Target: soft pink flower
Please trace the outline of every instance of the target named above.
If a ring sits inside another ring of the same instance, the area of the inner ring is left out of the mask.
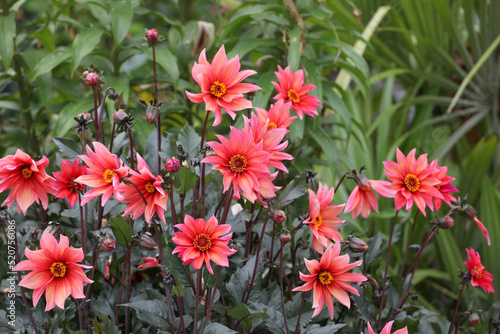
[[[85,298],[83,291],[83,283],[93,283],[93,280],[88,279],[82,268],[93,268],[89,266],[76,263],[84,260],[84,254],[81,248],[77,249],[69,246],[69,239],[65,236],[61,234],[59,244],[54,236],[48,232],[43,232],[40,242],[41,250],[32,251],[28,248],[25,249],[25,254],[28,259],[20,262],[14,267],[13,271],[18,271],[33,270],[19,282],[19,285],[33,290],[33,305],[36,306],[42,294],[45,292],[46,304],[45,312],[57,306],[63,310],[65,301],[70,294],[73,298]]]
[[[137,189],[132,185],[128,185],[124,183],[120,184],[118,191],[122,197],[118,200],[123,203],[129,203],[123,215],[128,215],[133,214],[133,219],[136,219],[144,213],[145,219],[149,224],[155,211],[163,222],[166,223],[164,214],[167,204],[168,196],[162,188],[163,180],[161,176],[154,176],[143,158],[137,153],[137,172],[131,169],[129,171],[132,176],[126,179],[137,187]],[[147,203],[144,203],[143,197],[145,199]],[[142,196],[137,191],[138,188]]]
[[[17,201],[17,212],[26,215],[27,210],[34,202],[40,203],[45,210],[48,204],[48,198],[47,193],[54,194],[56,193],[51,184],[54,179],[46,174],[45,167],[49,164],[49,160],[45,156],[40,160],[35,162],[29,155],[18,149],[14,155],[8,155],[0,160],[0,192],[3,192],[11,188],[12,189],[9,195],[2,205],[7,205],[9,209],[13,203]]]
[[[350,282],[358,283],[368,280],[364,275],[356,273],[346,273],[350,270],[361,265],[362,261],[357,261],[353,263],[349,264],[350,258],[348,254],[339,256],[341,248],[340,243],[335,243],[333,246],[329,246],[322,256],[319,262],[316,260],[310,260],[304,259],[307,268],[310,274],[304,274],[300,271],[300,280],[307,282],[303,285],[292,290],[295,291],[309,291],[313,288],[313,304],[312,306],[315,310],[312,317],[317,316],[322,310],[325,302],[327,306],[331,317],[334,318],[334,309],[332,296],[345,306],[350,309],[350,298],[346,291],[348,291],[359,296],[359,292],[355,288],[348,284]]]
[[[355,219],[360,215],[365,218],[368,218],[371,209],[378,213],[378,201],[372,190],[373,190],[383,197],[394,198],[396,192],[390,188],[390,183],[386,181],[370,180],[362,173],[357,173],[355,177],[356,185],[348,200],[344,212],[347,213],[352,211],[352,218]]]
[[[218,225],[218,220],[213,216],[207,221],[201,218],[195,219],[189,215],[185,216],[184,224],[178,224],[174,226],[182,231],[173,234],[172,241],[178,245],[171,254],[179,253],[178,257],[182,258],[184,265],[192,264],[195,270],[200,269],[204,261],[209,272],[214,274],[210,263],[210,260],[221,266],[229,267],[228,256],[233,254],[237,251],[228,248],[227,243],[232,238],[231,226],[226,224],[222,225]]]
[[[259,180],[260,191],[256,191],[252,193],[247,193],[242,191],[242,195],[251,202],[254,203],[256,199],[264,208],[268,208],[268,203],[261,198],[267,199],[271,199],[276,197],[276,191],[282,188],[274,185],[273,181],[277,176],[279,172],[276,172]],[[234,200],[240,200],[240,193],[235,193],[233,197]]]
[[[271,157],[270,153],[263,151],[263,143],[254,143],[253,133],[245,134],[240,130],[231,127],[229,140],[220,135],[216,135],[221,143],[213,141],[206,143],[215,151],[215,155],[211,155],[203,159],[201,163],[214,163],[213,169],[219,170],[223,176],[224,192],[228,190],[232,183],[234,194],[236,194],[241,190],[248,194],[261,191],[259,184],[259,180],[270,175],[269,169],[266,165]]]
[[[427,160],[427,154],[423,154],[416,160],[415,155],[416,149],[412,149],[406,158],[403,153],[397,148],[397,163],[392,161],[384,161],[385,171],[386,176],[392,181],[391,188],[396,191],[395,198],[395,207],[397,211],[406,206],[405,210],[410,210],[414,202],[425,217],[426,215],[425,209],[427,204],[433,211],[433,200],[438,199],[444,199],[443,194],[435,187],[442,182],[434,176],[439,170],[430,166]]]
[[[59,198],[67,198],[68,202],[72,208],[78,199],[78,194],[85,190],[85,186],[75,181],[79,176],[86,175],[87,166],[80,166],[80,161],[77,157],[72,164],[68,160],[63,159],[61,163],[61,167],[62,171],[58,172],[54,172],[53,175],[57,180],[52,182],[52,186],[57,190],[56,197]]]
[[[223,108],[234,120],[236,116],[235,112],[243,109],[252,108],[252,102],[244,98],[243,94],[262,89],[256,85],[240,82],[256,72],[248,69],[240,72],[240,62],[238,56],[228,61],[223,45],[214,57],[212,65],[206,60],[205,49],[201,52],[198,62],[194,64],[192,71],[192,75],[195,81],[200,85],[202,92],[198,94],[194,94],[186,91],[188,98],[195,103],[206,103],[206,110],[210,110],[215,113],[214,127],[221,122],[221,108]]]
[[[303,119],[303,113],[313,117],[319,114],[316,108],[321,108],[320,101],[317,97],[308,94],[308,92],[317,87],[315,85],[309,84],[304,85],[304,74],[303,70],[299,70],[293,73],[288,65],[284,70],[278,65],[278,72],[275,72],[278,79],[279,83],[271,82],[279,93],[273,98],[277,100],[281,99],[285,102],[292,102],[292,108],[297,114],[300,119]]]
[[[152,267],[160,267],[159,262],[157,258],[149,257],[143,257],[145,258],[141,258],[145,261],[145,263],[138,266],[139,269],[142,269]]]
[[[80,176],[75,181],[93,188],[83,195],[81,206],[83,206],[97,196],[102,195],[101,203],[103,207],[114,193],[116,200],[124,199],[117,191],[121,178],[128,176],[128,169],[118,157],[110,152],[101,142],[93,142],[95,153],[87,144],[87,156],[83,155],[79,156],[88,166],[87,175]]]
[[[284,99],[279,99],[275,104],[270,106],[269,112],[261,108],[255,107],[259,121],[263,124],[267,124],[267,129],[271,130],[277,128],[285,128],[287,133],[289,132],[288,128],[297,116],[290,117],[290,109],[293,103],[291,102],[284,103]]]
[[[455,178],[447,175],[448,168],[445,166],[439,167],[437,160],[432,161],[430,166],[439,170],[433,175],[441,182],[435,187],[439,190],[443,197],[443,201],[449,205],[450,205],[452,201],[457,202],[456,198],[450,193],[455,192],[460,192],[454,186],[449,183],[455,179]],[[434,198],[434,203],[436,210],[440,209],[442,200],[439,198]]]
[[[485,225],[478,219],[476,215],[476,211],[471,205],[465,204],[464,206],[460,208],[459,213],[459,214],[463,216],[469,220],[475,222],[486,239],[489,246],[491,245],[491,242],[489,234],[487,229]]]
[[[394,321],[391,321],[385,325],[380,334],[391,334],[391,329]],[[392,334],[408,334],[408,332],[407,327],[402,328],[404,329],[397,330]],[[369,334],[376,334],[373,330],[369,322],[368,323]]]
[[[483,288],[484,291],[488,293],[494,293],[493,276],[490,272],[486,271],[484,266],[481,262],[479,253],[471,248],[466,250],[468,255],[469,262],[464,262],[468,269],[471,276],[471,285],[474,286]]]
[[[327,247],[331,244],[331,240],[335,241],[339,241],[343,240],[343,237],[336,227],[341,225],[345,222],[337,217],[342,211],[345,205],[330,205],[334,196],[334,190],[333,188],[329,190],[326,183],[323,188],[320,182],[317,194],[309,189],[309,218],[303,222],[308,225],[313,235],[313,246],[318,253],[323,253],[324,249],[323,247]]]
[[[251,121],[245,116],[243,116],[244,120],[244,127],[242,131],[245,134],[252,133],[254,137],[254,142],[256,143],[263,142],[263,151],[269,152],[271,155],[267,164],[268,167],[273,167],[288,173],[288,170],[282,162],[282,160],[294,160],[293,156],[287,153],[281,152],[283,150],[287,147],[289,141],[282,142],[282,141],[286,133],[286,128],[280,128],[268,129],[267,124],[265,123],[261,123],[256,115],[253,112]]]

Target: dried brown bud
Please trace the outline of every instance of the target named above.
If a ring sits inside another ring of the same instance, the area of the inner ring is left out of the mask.
[[[144,233],[139,241],[139,245],[142,250],[146,250],[148,251],[155,250],[157,249],[157,245],[152,236],[149,232]]]
[[[55,236],[60,232],[60,230],[59,223],[57,222],[49,221],[46,228],[45,227],[44,233],[47,232]]]
[[[441,218],[438,223],[438,226],[443,229],[449,229],[453,227],[455,223],[454,219],[448,215]]]
[[[481,320],[478,314],[474,312],[471,312],[468,318],[468,324],[471,326],[475,326],[481,323]]]
[[[272,217],[274,223],[280,224],[286,220],[287,218],[284,212],[285,211],[279,210],[275,210],[273,214],[273,219]]]
[[[233,250],[239,251],[240,247],[241,249],[241,244],[236,240],[231,239],[228,243],[228,247]]]
[[[123,111],[118,111],[113,114],[113,119],[116,124],[119,125],[123,124],[124,121],[128,120],[128,114]]]
[[[357,237],[352,237],[349,244],[349,248],[352,252],[357,253],[364,253],[368,249],[368,245],[361,239]]]
[[[150,125],[156,122],[157,119],[159,114],[159,108],[149,105],[146,109],[146,118],[147,120]]]
[[[283,245],[290,242],[291,240],[291,235],[289,231],[287,230],[284,230],[280,231],[279,239],[282,245]]]

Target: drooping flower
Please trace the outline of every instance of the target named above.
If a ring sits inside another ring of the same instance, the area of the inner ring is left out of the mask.
[[[345,205],[346,204],[336,205],[330,205],[334,196],[334,190],[333,188],[329,190],[326,183],[323,188],[320,182],[317,194],[309,188],[309,218],[303,222],[308,225],[313,235],[313,246],[318,253],[322,254],[324,250],[324,247],[328,247],[331,243],[332,240],[337,242],[343,240],[343,237],[336,227],[341,225],[345,222],[337,217],[342,211]]]
[[[7,205],[9,209],[13,203],[17,201],[17,211],[26,215],[28,208],[35,202],[41,204],[44,209],[47,209],[48,201],[48,193],[52,194],[56,193],[51,184],[54,179],[46,174],[45,168],[50,162],[45,156],[41,159],[35,162],[29,155],[18,149],[14,155],[8,155],[0,160],[0,192],[3,192],[11,188],[12,189],[9,195],[2,205]]]
[[[349,264],[350,258],[348,254],[340,255],[341,246],[338,242],[333,245],[329,246],[322,256],[320,261],[303,259],[310,274],[304,274],[300,271],[300,280],[307,282],[303,285],[292,290],[295,291],[309,291],[313,289],[313,304],[312,306],[315,310],[312,317],[317,316],[322,310],[325,302],[327,306],[332,320],[334,317],[333,297],[348,308],[350,308],[350,299],[346,291],[347,291],[359,296],[359,292],[352,286],[346,283],[352,282],[357,284],[367,280],[364,275],[356,273],[346,273],[350,270],[361,265],[362,261],[357,261],[353,263]]]
[[[489,246],[491,245],[491,243],[488,231],[485,225],[478,219],[476,215],[476,211],[471,205],[467,204],[462,204],[462,206],[458,211],[459,214],[464,217],[471,221],[475,222],[486,239]]]
[[[250,100],[244,98],[243,94],[262,89],[255,85],[247,83],[241,83],[245,78],[257,72],[250,70],[239,71],[241,66],[238,56],[228,61],[223,45],[214,57],[212,65],[206,59],[205,49],[201,52],[198,62],[194,64],[192,71],[193,79],[200,85],[202,92],[197,94],[186,91],[187,96],[193,103],[206,103],[206,109],[215,113],[214,127],[221,122],[221,108],[223,108],[234,120],[236,116],[235,112],[244,109],[252,108],[252,104]]]
[[[255,107],[259,121],[263,124],[267,124],[267,129],[283,128],[287,129],[285,133],[289,132],[288,128],[291,124],[297,117],[297,116],[290,117],[290,109],[292,105],[292,102],[287,102],[285,103],[283,99],[279,99],[275,104],[270,106],[269,112],[261,108]]]
[[[89,266],[76,263],[84,260],[84,254],[81,248],[77,249],[69,246],[69,239],[65,236],[61,234],[59,244],[54,236],[48,232],[43,232],[40,242],[41,250],[32,251],[28,248],[25,249],[25,254],[28,259],[20,262],[14,267],[13,271],[19,271],[32,270],[20,281],[19,285],[33,290],[33,305],[36,306],[41,296],[45,291],[46,306],[45,311],[52,310],[56,305],[63,310],[65,301],[70,294],[73,298],[85,298],[83,291],[83,283],[93,283],[93,280],[88,279],[82,268],[93,268]]]
[[[61,163],[61,167],[62,171],[52,173],[57,180],[52,182],[52,186],[57,190],[56,197],[59,198],[67,198],[68,202],[72,208],[78,199],[78,194],[85,190],[85,186],[75,181],[79,176],[86,175],[87,166],[80,166],[80,161],[77,157],[72,164],[68,160],[63,159]]]
[[[425,217],[426,215],[425,209],[427,205],[433,211],[433,200],[438,199],[444,200],[444,198],[440,191],[435,187],[442,182],[434,176],[439,170],[430,166],[427,160],[427,154],[424,154],[415,159],[415,155],[416,149],[412,149],[406,158],[403,153],[397,148],[397,163],[392,161],[384,161],[385,171],[386,176],[392,181],[391,188],[396,191],[395,198],[395,207],[397,211],[406,205],[405,210],[410,210],[414,202]]]
[[[263,143],[254,143],[253,133],[245,134],[240,130],[231,127],[229,140],[220,135],[216,135],[220,143],[213,141],[206,143],[215,151],[215,155],[211,155],[203,159],[201,163],[214,163],[213,169],[219,170],[223,176],[224,192],[228,190],[231,185],[233,185],[234,195],[241,191],[249,194],[260,191],[259,180],[270,175],[269,169],[266,166],[271,155],[270,153],[263,151]]]
[[[209,272],[213,274],[210,260],[221,266],[229,267],[228,257],[236,252],[236,250],[230,249],[227,245],[232,236],[231,229],[231,225],[219,225],[217,220],[214,215],[207,221],[201,218],[195,219],[189,215],[185,215],[184,224],[178,224],[174,226],[182,231],[173,234],[172,241],[178,245],[171,254],[179,253],[179,258],[182,258],[184,265],[192,264],[195,270],[200,269],[204,261]]]
[[[450,193],[455,192],[460,192],[454,186],[449,183],[455,179],[455,178],[447,175],[448,168],[446,166],[438,167],[437,159],[430,163],[431,167],[439,170],[433,175],[441,182],[435,187],[439,190],[443,197],[443,201],[449,205],[450,205],[452,201],[456,202],[458,200]],[[434,198],[434,205],[437,211],[440,209],[442,200],[439,198]]]
[[[287,169],[281,160],[294,160],[293,156],[287,153],[281,152],[283,150],[287,147],[289,141],[282,142],[282,141],[286,133],[286,128],[279,128],[269,129],[266,123],[261,123],[257,116],[253,113],[250,121],[246,116],[243,116],[244,120],[244,127],[242,131],[245,134],[252,133],[254,137],[254,143],[263,142],[263,150],[272,154],[267,163],[267,167],[273,167],[288,173]]]
[[[392,198],[395,196],[395,191],[390,188],[390,183],[386,181],[372,180],[368,179],[363,172],[359,173],[355,172],[355,180],[357,184],[350,195],[344,211],[345,213],[352,212],[352,218],[355,219],[360,215],[365,218],[368,218],[371,209],[378,213],[378,201],[372,190],[373,190],[383,197]]]
[[[391,321],[385,325],[380,334],[391,334],[391,329],[394,321]],[[408,332],[407,327],[402,328],[404,329],[397,330],[392,334],[408,334]],[[368,321],[368,326],[369,334],[376,334],[373,330],[369,322]]]
[[[468,263],[466,260],[464,263],[467,267],[469,271],[471,278],[471,285],[481,287],[485,292],[490,293],[494,293],[493,280],[493,276],[490,272],[486,271],[484,266],[481,262],[479,253],[471,248],[466,250],[468,255]]]
[[[123,183],[119,186],[118,191],[121,195],[118,201],[128,204],[123,215],[128,215],[133,214],[133,219],[136,219],[144,213],[145,219],[149,224],[155,211],[163,222],[166,223],[164,213],[166,209],[167,205],[168,196],[162,188],[163,180],[161,176],[154,176],[143,158],[137,152],[137,172],[131,169],[129,171],[132,176],[126,179],[136,187]],[[141,194],[136,191],[139,190]],[[146,203],[143,202],[145,198]]]
[[[145,263],[138,266],[139,269],[142,269],[152,267],[159,267],[159,261],[157,258],[151,257],[143,257],[145,258],[141,258],[145,261]]]
[[[260,191],[255,191],[252,193],[247,193],[242,190],[242,195],[251,202],[254,203],[256,199],[264,208],[268,208],[268,203],[262,199],[271,199],[276,197],[276,192],[282,187],[275,186],[273,182],[277,176],[279,172],[276,172],[259,180]],[[240,200],[240,193],[235,193],[232,200]]]
[[[316,108],[321,108],[320,100],[316,97],[307,93],[317,87],[315,85],[309,84],[304,85],[304,74],[303,70],[299,70],[293,73],[288,65],[284,70],[278,65],[278,72],[275,73],[278,79],[279,83],[271,82],[279,93],[273,98],[277,100],[281,99],[285,102],[292,102],[292,108],[301,120],[303,119],[303,114],[313,117],[319,114]]]
[[[79,156],[88,166],[87,175],[80,176],[74,181],[93,188],[84,194],[81,205],[83,206],[97,196],[102,195],[101,203],[103,207],[114,193],[116,199],[123,199],[121,195],[117,192],[120,183],[120,179],[128,175],[128,169],[118,157],[110,152],[101,142],[93,142],[95,153],[87,144],[87,156],[83,155]]]

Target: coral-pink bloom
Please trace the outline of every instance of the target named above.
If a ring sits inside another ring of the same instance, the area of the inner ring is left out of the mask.
[[[275,192],[282,188],[275,186],[273,182],[279,173],[277,171],[269,176],[259,179],[259,183],[260,191],[249,193],[242,192],[242,195],[247,199],[253,203],[257,200],[264,208],[268,208],[268,203],[261,198],[267,199],[271,199],[275,197],[277,193]],[[233,197],[234,200],[240,200],[240,193],[235,193]]]
[[[162,188],[163,180],[161,176],[154,176],[143,158],[137,153],[137,172],[133,170],[128,171],[133,175],[126,179],[136,186],[143,196],[138,193],[136,188],[132,185],[128,185],[123,183],[119,186],[118,191],[122,197],[119,201],[123,203],[129,203],[123,215],[128,215],[133,214],[133,220],[144,214],[146,220],[149,224],[153,215],[156,211],[163,223],[166,223],[164,213],[166,209],[167,205],[168,196]],[[147,201],[144,203],[143,197]]]
[[[386,181],[370,180],[362,173],[357,173],[355,179],[357,184],[350,195],[344,211],[345,213],[352,212],[352,218],[355,219],[360,215],[365,218],[369,216],[371,209],[378,213],[378,201],[372,190],[376,191],[381,196],[389,198],[394,198],[396,192],[390,188],[390,183]]]
[[[45,292],[46,306],[45,311],[52,310],[56,305],[63,310],[65,301],[70,294],[73,298],[85,298],[83,291],[83,283],[93,283],[93,280],[88,279],[82,268],[93,268],[89,266],[76,263],[84,260],[84,254],[81,248],[77,249],[69,246],[69,239],[65,236],[61,234],[59,244],[54,236],[48,232],[43,232],[40,242],[41,250],[32,251],[28,248],[25,249],[25,254],[28,259],[20,262],[14,267],[13,271],[19,271],[32,270],[19,283],[19,285],[33,290],[33,303],[35,308],[42,294]]]
[[[450,193],[455,192],[460,192],[454,186],[449,183],[455,179],[455,178],[447,175],[448,168],[445,166],[439,167],[437,159],[432,161],[430,166],[439,170],[433,175],[441,182],[435,187],[439,190],[443,197],[443,201],[449,205],[450,205],[452,201],[457,202],[456,198]],[[442,200],[439,198],[434,198],[434,203],[436,210],[440,210]]]
[[[11,188],[12,189],[9,195],[2,205],[7,205],[9,209],[13,203],[17,201],[17,211],[26,215],[27,209],[35,202],[40,203],[45,210],[48,204],[48,198],[47,193],[56,194],[51,184],[54,179],[46,174],[45,168],[50,162],[45,156],[41,159],[35,162],[29,155],[18,149],[14,155],[8,155],[0,160],[0,192],[3,192]]]
[[[269,112],[261,108],[255,107],[259,121],[263,124],[267,124],[267,129],[271,130],[277,128],[285,128],[287,133],[289,132],[288,128],[291,124],[297,117],[297,116],[290,117],[290,109],[292,105],[292,102],[285,103],[283,99],[279,99],[275,104],[270,106]]]
[[[142,269],[152,267],[160,267],[159,262],[157,258],[149,257],[143,257],[145,258],[141,258],[145,261],[145,263],[138,266],[139,269]]]
[[[304,74],[303,70],[299,70],[293,73],[288,65],[284,70],[278,65],[278,72],[275,72],[278,79],[279,83],[271,82],[279,93],[273,98],[277,100],[281,99],[285,102],[292,102],[292,108],[297,114],[300,119],[303,119],[303,113],[313,117],[319,114],[316,108],[321,108],[320,101],[317,97],[308,94],[308,92],[317,87],[315,85],[309,84],[304,85]]]
[[[87,175],[80,176],[75,181],[93,188],[86,193],[82,199],[82,206],[90,201],[97,196],[102,195],[101,203],[103,207],[114,193],[116,199],[123,199],[117,191],[121,178],[128,176],[128,169],[118,157],[110,152],[101,142],[93,142],[95,153],[87,144],[87,156],[83,155],[79,156],[88,166]]]
[[[346,204],[336,205],[330,205],[334,196],[334,190],[333,188],[329,190],[326,183],[323,188],[320,182],[317,193],[315,193],[309,189],[309,218],[303,222],[308,225],[313,235],[313,246],[318,253],[322,254],[324,250],[324,247],[328,247],[331,243],[331,240],[335,241],[339,241],[343,240],[343,237],[336,227],[341,225],[345,222],[337,217],[342,211],[345,205]]]
[[[173,234],[172,241],[178,245],[172,253],[179,253],[179,257],[183,259],[183,265],[192,264],[194,269],[200,269],[204,261],[209,272],[213,274],[210,260],[221,266],[229,267],[228,257],[237,251],[228,248],[227,243],[232,238],[231,225],[219,225],[217,220],[214,215],[207,221],[201,218],[195,219],[189,215],[185,216],[184,224],[178,224],[174,226],[182,231]]]
[[[56,197],[59,198],[67,198],[68,202],[72,208],[78,199],[78,194],[85,190],[85,186],[75,181],[79,176],[86,175],[87,166],[80,166],[80,161],[77,157],[72,164],[68,160],[63,159],[61,163],[61,167],[62,171],[58,172],[54,172],[53,175],[57,180],[52,182],[52,186],[57,190]]]
[[[394,321],[391,321],[385,325],[380,334],[391,334],[391,329]],[[392,334],[408,334],[408,332],[407,327],[402,328],[404,329],[397,330]],[[373,330],[369,322],[368,323],[369,334],[376,334]]]
[[[223,176],[224,192],[228,190],[232,183],[234,194],[238,193],[240,189],[244,192],[249,194],[260,191],[259,180],[270,175],[269,169],[266,165],[271,157],[270,153],[263,151],[263,143],[254,143],[253,133],[245,134],[240,130],[231,127],[229,140],[220,135],[216,135],[221,143],[213,141],[207,143],[216,153],[204,158],[201,163],[214,163],[213,169],[219,170]]]
[[[415,155],[416,149],[412,149],[406,158],[403,153],[397,148],[397,163],[392,161],[384,161],[385,171],[386,176],[392,181],[391,188],[396,191],[395,198],[395,206],[397,211],[405,206],[405,210],[410,210],[414,202],[425,217],[426,215],[425,209],[427,204],[433,211],[433,200],[438,199],[444,200],[444,198],[440,191],[435,187],[442,182],[434,176],[439,170],[430,166],[427,160],[427,154],[423,154],[416,160]]]
[[[484,266],[481,262],[479,253],[471,248],[466,250],[468,255],[469,262],[464,262],[468,269],[471,276],[471,285],[474,286],[483,288],[485,292],[490,293],[494,293],[493,276],[490,272],[486,271]]]
[[[333,246],[329,246],[322,256],[319,262],[316,260],[310,260],[304,259],[307,268],[310,274],[304,274],[300,271],[300,280],[307,282],[303,285],[292,290],[295,291],[309,291],[313,288],[313,304],[312,306],[315,310],[312,317],[317,316],[322,310],[325,302],[327,306],[331,317],[334,318],[334,310],[332,296],[348,308],[350,308],[350,298],[346,291],[347,291],[359,296],[359,292],[353,287],[346,283],[351,282],[358,283],[368,280],[364,275],[356,273],[346,273],[350,270],[361,265],[362,261],[357,261],[353,263],[349,264],[350,258],[347,254],[340,256],[341,245],[337,242]]]
[[[252,108],[252,102],[244,98],[243,94],[262,89],[255,85],[247,83],[241,83],[245,78],[257,72],[250,70],[239,71],[241,66],[238,56],[228,61],[223,45],[214,57],[212,65],[206,59],[205,48],[201,53],[199,57],[198,63],[195,63],[192,69],[192,75],[195,81],[200,85],[202,92],[198,94],[194,94],[186,91],[188,98],[195,103],[206,103],[206,110],[212,111],[215,115],[214,126],[218,125],[221,120],[221,107],[234,119],[236,115],[234,111],[238,111],[244,109]]]

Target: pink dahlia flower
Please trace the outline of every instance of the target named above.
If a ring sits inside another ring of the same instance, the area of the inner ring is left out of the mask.
[[[369,216],[371,209],[378,213],[378,201],[373,191],[373,190],[383,197],[394,198],[396,192],[390,188],[390,183],[386,181],[370,180],[362,173],[356,173],[355,180],[357,184],[349,197],[348,201],[345,208],[345,213],[352,212],[352,218],[355,219],[360,215],[365,218]]]
[[[292,102],[292,108],[301,120],[303,119],[303,114],[313,117],[319,114],[316,108],[321,108],[320,101],[317,97],[308,94],[308,92],[317,87],[315,85],[309,84],[304,85],[304,73],[302,69],[295,72],[291,71],[289,66],[283,70],[278,64],[278,72],[275,72],[279,82],[280,83],[272,82],[278,93],[273,99],[280,100],[284,100],[284,102]]]
[[[85,190],[85,186],[75,181],[79,176],[86,175],[87,166],[80,166],[80,161],[77,157],[72,164],[68,160],[63,159],[61,163],[61,167],[62,171],[58,172],[54,172],[53,175],[57,180],[52,182],[52,186],[57,190],[56,197],[59,198],[67,198],[68,202],[72,208],[78,199],[78,194]]]
[[[59,244],[54,236],[48,232],[43,232],[40,242],[41,250],[32,251],[28,248],[25,249],[25,254],[28,259],[20,262],[14,267],[13,271],[19,271],[32,270],[20,281],[19,285],[33,290],[33,305],[36,306],[42,294],[45,292],[46,304],[45,312],[57,306],[63,310],[65,301],[70,294],[73,298],[85,298],[83,291],[83,283],[93,283],[93,280],[88,279],[82,268],[93,268],[89,266],[76,263],[84,260],[84,254],[81,248],[76,249],[69,246],[69,239],[65,236],[61,234]]]
[[[155,211],[163,222],[166,223],[164,213],[166,209],[167,205],[168,196],[162,188],[163,180],[161,176],[154,176],[143,158],[137,153],[137,172],[133,170],[128,171],[133,175],[126,180],[135,185],[137,189],[132,185],[120,184],[118,191],[122,198],[118,199],[121,203],[129,203],[123,215],[128,215],[133,214],[133,220],[144,214],[147,221],[149,224]],[[143,197],[148,202],[144,203]],[[137,193],[138,188],[141,194]]]
[[[425,209],[427,204],[433,211],[433,200],[438,199],[444,200],[444,198],[440,191],[435,187],[442,182],[434,174],[440,170],[429,165],[426,154],[421,155],[417,160],[415,156],[416,149],[412,149],[406,158],[403,153],[397,148],[397,163],[392,161],[384,161],[385,171],[386,176],[392,181],[391,188],[396,191],[395,198],[395,207],[397,211],[405,206],[405,210],[410,210],[414,202],[425,217],[426,215]]]
[[[259,179],[259,183],[260,191],[251,193],[242,192],[243,196],[251,202],[254,203],[256,199],[264,208],[268,208],[268,203],[262,199],[271,199],[276,197],[276,191],[282,188],[275,186],[273,182],[279,173],[277,171],[269,176]],[[240,200],[240,193],[235,193],[232,200]]]
[[[87,144],[87,156],[83,155],[79,156],[88,166],[87,175],[80,176],[74,181],[94,188],[86,192],[83,197],[81,205],[83,206],[97,196],[102,195],[101,203],[103,207],[114,193],[116,200],[124,199],[117,191],[121,178],[128,176],[128,169],[118,157],[110,152],[101,142],[93,142],[95,153]]]
[[[454,186],[449,183],[455,179],[455,178],[447,175],[448,168],[446,166],[440,167],[438,165],[437,159],[432,161],[430,166],[439,170],[434,175],[437,179],[441,181],[436,187],[443,196],[443,201],[449,205],[450,205],[452,201],[457,202],[456,198],[450,193],[455,192],[460,192]],[[439,198],[434,198],[434,203],[436,210],[440,210],[442,200]]]
[[[259,120],[261,124],[267,124],[267,129],[269,130],[277,128],[283,128],[287,129],[291,124],[297,117],[297,116],[290,117],[290,109],[292,105],[292,102],[285,103],[282,98],[275,103],[276,104],[270,106],[269,112],[264,109],[256,107],[255,108]],[[290,132],[286,129],[286,133]]]
[[[266,165],[271,157],[270,153],[263,151],[263,142],[255,144],[253,134],[244,134],[241,130],[231,127],[229,140],[220,135],[216,135],[220,143],[213,141],[206,143],[215,151],[215,155],[211,155],[203,159],[201,163],[210,163],[214,164],[213,169],[219,170],[223,176],[224,192],[228,190],[231,185],[233,185],[234,194],[238,193],[240,189],[247,194],[260,191],[259,180],[270,175],[269,169]]]
[[[391,321],[385,325],[380,334],[391,334],[391,329],[394,321]],[[392,334],[408,334],[408,331],[406,326],[405,328],[398,330],[397,330]],[[369,322],[368,323],[369,334],[376,334],[373,330]]]
[[[203,263],[205,263],[209,272],[213,274],[210,260],[221,266],[229,267],[228,256],[233,254],[237,251],[231,249],[226,245],[233,235],[230,233],[231,225],[219,225],[217,220],[214,215],[207,221],[201,218],[195,219],[189,215],[185,216],[184,224],[178,224],[174,226],[182,231],[173,234],[172,241],[178,245],[171,254],[179,253],[178,257],[182,258],[184,265],[191,264],[195,270],[200,269]]]
[[[364,275],[356,273],[346,273],[350,270],[361,265],[362,261],[357,261],[353,263],[349,264],[350,258],[348,254],[339,256],[341,248],[340,243],[336,243],[332,246],[329,246],[322,256],[319,262],[316,260],[310,260],[304,259],[307,268],[310,274],[304,274],[300,271],[300,280],[307,282],[303,285],[292,290],[295,291],[308,291],[313,290],[313,304],[312,306],[315,310],[312,317],[317,316],[322,310],[325,302],[327,306],[331,317],[334,318],[333,297],[348,308],[350,308],[350,298],[346,291],[347,291],[359,296],[359,292],[352,286],[346,283],[350,282],[359,283],[368,280]]]
[[[327,185],[322,186],[320,182],[317,194],[309,189],[309,218],[303,222],[304,224],[308,224],[313,236],[313,246],[318,253],[323,254],[324,248],[322,247],[327,247],[331,244],[331,240],[335,241],[339,241],[343,240],[343,237],[336,227],[341,225],[345,222],[337,217],[341,213],[345,205],[345,204],[334,206],[336,205],[330,205],[334,196],[334,189],[328,189]]]
[[[12,189],[9,195],[2,205],[7,205],[9,209],[13,203],[17,201],[17,211],[26,215],[28,208],[35,202],[40,203],[45,210],[48,204],[48,198],[47,193],[54,194],[56,193],[51,184],[54,179],[46,174],[45,168],[50,162],[45,156],[41,159],[35,162],[29,155],[18,149],[14,155],[8,155],[0,160],[0,192],[3,192],[11,188]]]
[[[252,108],[252,102],[244,98],[243,94],[262,89],[255,85],[247,83],[241,83],[245,78],[257,72],[250,70],[239,71],[241,66],[238,56],[228,61],[223,45],[214,57],[212,65],[206,60],[205,49],[201,52],[198,62],[194,64],[192,71],[193,79],[200,85],[202,92],[198,94],[194,94],[186,91],[187,97],[194,103],[206,103],[206,110],[211,110],[215,115],[213,126],[219,125],[221,119],[221,108],[223,108],[234,120],[236,116],[235,112],[244,109]]]
[[[468,269],[471,277],[471,285],[476,287],[478,286],[482,288],[485,292],[490,293],[494,293],[493,276],[490,272],[486,271],[484,266],[481,262],[479,253],[471,248],[466,250],[468,255],[468,261],[464,262]]]

